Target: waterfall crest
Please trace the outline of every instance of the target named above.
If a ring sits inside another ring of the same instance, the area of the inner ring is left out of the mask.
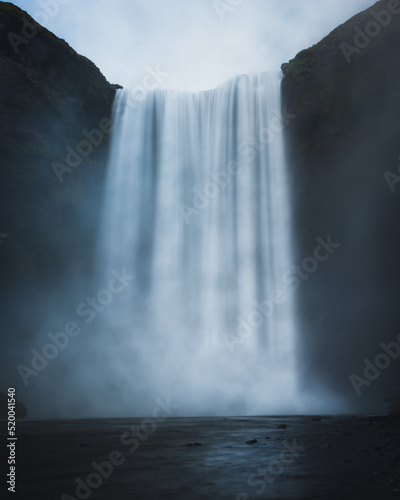
[[[214,90],[195,93],[154,90],[139,104],[127,90],[118,91],[114,108],[114,128],[106,188],[102,229],[99,239],[99,270],[105,275],[113,270],[124,270],[135,277],[109,308],[103,324],[108,346],[126,387],[125,395],[132,403],[131,414],[146,414],[153,408],[155,398],[168,396],[179,406],[178,415],[290,413],[296,411],[296,341],[291,293],[284,276],[291,268],[290,217],[283,138],[286,117],[281,115],[280,74],[239,75]]]

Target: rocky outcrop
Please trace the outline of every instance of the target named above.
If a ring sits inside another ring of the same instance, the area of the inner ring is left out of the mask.
[[[290,111],[298,116],[293,126],[301,148],[300,153],[303,159],[317,161],[325,159],[327,151],[335,154],[350,141],[355,141],[360,130],[360,119],[375,122],[375,117],[382,113],[382,103],[386,104],[390,102],[393,109],[400,101],[399,93],[393,84],[400,75],[400,54],[394,49],[400,44],[400,3],[396,0],[380,0],[371,8],[355,16],[347,22],[337,28],[319,43],[312,47],[299,53],[293,60],[281,66],[284,74],[283,87],[284,101]]]
[[[84,57],[77,54],[65,41],[58,38],[35,22],[29,15],[10,3],[0,2],[0,51],[1,77],[0,110],[2,119],[0,123],[0,144],[2,151],[1,175],[11,180],[17,176],[20,180],[32,181],[38,174],[31,161],[41,163],[44,167],[53,162],[55,158],[64,159],[66,155],[65,144],[74,145],[82,139],[82,129],[98,128],[101,119],[110,118],[112,104],[115,93],[115,86],[110,85],[94,64]],[[15,163],[16,155],[30,159],[20,162],[17,169]],[[91,158],[92,163],[100,160],[98,153]],[[51,168],[46,172],[53,181],[54,175]],[[104,152],[106,143],[101,144]],[[46,177],[44,171],[40,172]]]
[[[373,362],[382,351],[381,342],[393,342],[400,327],[396,299],[400,291],[400,185],[397,181],[400,150],[400,54],[397,49],[400,41],[400,2],[396,0],[382,0],[336,29],[318,44],[301,52],[292,60],[282,66],[284,77],[282,85],[284,106],[297,117],[287,127],[287,142],[290,153],[294,207],[293,215],[297,242],[295,253],[299,264],[312,255],[317,245],[316,238],[331,235],[334,242],[341,245],[327,261],[318,263],[318,268],[302,282],[297,298],[302,321],[302,352],[304,364],[317,385],[322,379],[354,403],[357,408],[378,409],[394,378],[398,377],[400,368],[394,361],[372,381],[367,380],[359,396],[349,378],[353,374],[363,377],[365,358]]]

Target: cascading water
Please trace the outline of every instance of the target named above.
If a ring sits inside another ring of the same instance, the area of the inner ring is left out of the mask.
[[[115,102],[113,143],[108,173],[102,230],[99,244],[100,268],[104,275],[123,268],[135,278],[109,309],[103,325],[109,348],[125,385],[125,397],[132,401],[131,414],[148,414],[154,406],[154,397],[168,397],[179,406],[178,415],[292,413],[297,407],[295,346],[296,342],[291,298],[283,279],[290,266],[290,224],[283,138],[285,119],[281,113],[279,73],[237,76],[214,90],[195,93],[154,90],[137,104],[127,90],[119,91]]]

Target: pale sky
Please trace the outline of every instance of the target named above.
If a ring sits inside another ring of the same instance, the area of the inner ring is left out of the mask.
[[[68,42],[76,51],[92,60],[111,83],[118,83],[126,87],[140,86],[149,71],[145,68],[159,68],[164,75],[159,87],[180,90],[202,90],[214,87],[231,77],[238,74],[274,70],[279,70],[281,64],[292,58],[300,51],[318,42],[333,29],[355,14],[375,4],[373,0],[225,0],[218,2],[211,0],[18,0],[12,2],[25,10],[48,29]]]

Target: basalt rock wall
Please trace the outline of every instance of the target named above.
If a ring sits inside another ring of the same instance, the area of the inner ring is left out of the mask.
[[[400,362],[389,355],[376,357],[385,352],[381,345],[397,341],[400,325],[398,302],[400,287],[400,139],[400,2],[396,0],[382,0],[336,29],[318,44],[301,52],[292,60],[282,66],[284,77],[282,84],[283,104],[289,113],[296,115],[285,130],[290,161],[293,202],[293,218],[296,236],[295,255],[304,277],[296,296],[300,320],[300,346],[304,376],[303,383],[330,387],[358,409],[379,411],[382,407],[382,400],[395,389],[399,379]],[[340,245],[325,262],[312,261],[319,237],[326,238],[330,235],[335,244]],[[376,367],[366,370],[369,361]]]

